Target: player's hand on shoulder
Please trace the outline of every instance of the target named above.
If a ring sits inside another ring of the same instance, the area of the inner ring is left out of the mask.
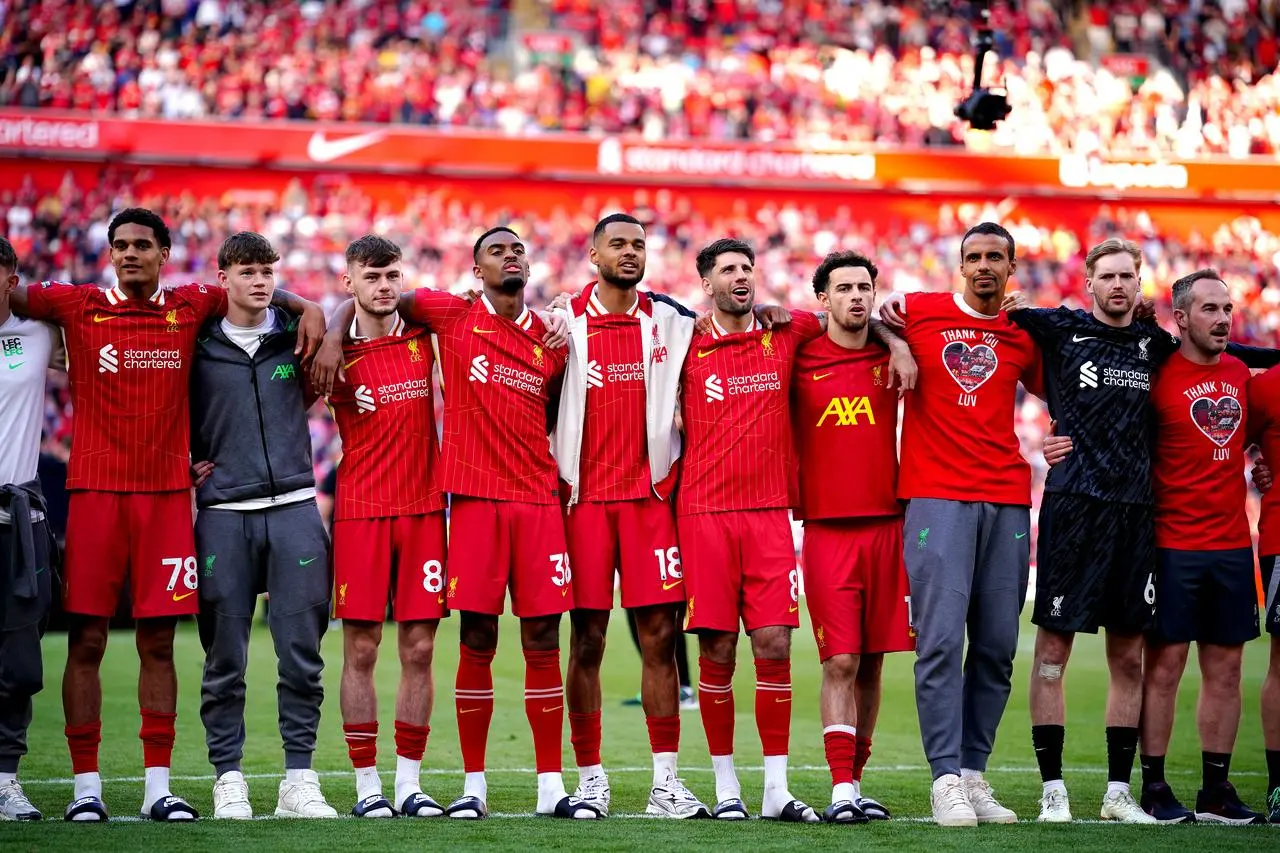
[[[1154,301],[1146,298],[1145,296],[1139,295],[1135,307],[1133,317],[1136,320],[1147,320],[1154,319],[1156,314],[1156,307]]]
[[[1056,420],[1050,422],[1050,426],[1043,443],[1042,451],[1048,466],[1052,467],[1064,461],[1073,451],[1073,443],[1071,437],[1056,435]]]
[[[330,337],[323,338],[310,365],[310,376],[312,387],[318,396],[327,397],[331,394],[335,380],[342,382],[345,378],[341,365],[343,352],[340,340]]]
[[[695,335],[710,335],[713,331],[713,316],[711,310],[698,315],[695,321],[694,331]]]
[[[543,311],[538,314],[547,330],[543,340],[546,345],[554,349],[562,348],[567,345],[569,338],[568,324],[562,315],[553,311]]]
[[[791,312],[784,307],[776,305],[768,304],[756,306],[754,312],[759,323],[766,329],[771,329],[777,325],[784,325],[791,322]]]
[[[879,309],[881,320],[896,331],[900,331],[906,327],[906,317],[905,294],[895,291],[888,296],[881,305]]]
[[[211,461],[198,461],[191,464],[190,469],[193,487],[198,489],[210,477],[215,466]]]
[[[1024,292],[1020,291],[1014,291],[1006,295],[1001,305],[1001,310],[1007,312],[1013,312],[1027,309],[1031,306]]]
[[[1264,457],[1259,456],[1251,472],[1251,477],[1254,485],[1260,493],[1266,494],[1273,485],[1273,474]]]
[[[579,293],[561,292],[550,303],[547,310],[553,312],[568,311],[572,300],[578,297]]]
[[[297,341],[295,352],[303,364],[308,363],[320,346],[324,338],[326,330],[326,322],[322,307],[315,303],[309,303],[304,308],[298,322]]]
[[[915,389],[918,376],[918,367],[914,358],[906,346],[895,347],[891,350],[886,381],[886,388],[891,389],[897,387],[901,393]]]

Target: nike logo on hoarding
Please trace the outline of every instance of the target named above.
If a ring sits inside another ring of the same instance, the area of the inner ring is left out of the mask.
[[[175,602],[180,602],[196,594],[196,591],[192,591],[181,595],[174,593],[171,599]]]
[[[115,319],[117,319],[117,315],[109,315],[95,314],[92,320],[96,323],[100,323]]]
[[[1073,335],[1072,342],[1081,342],[1089,340],[1097,340],[1097,338],[1093,336],[1085,336]]]
[[[669,591],[682,584],[682,580],[678,580],[673,582],[664,582],[662,587],[663,591]]]
[[[307,156],[315,162],[326,163],[349,155],[382,141],[386,135],[386,131],[375,131],[337,140],[329,140],[323,132],[314,132],[307,143]]]
[[[832,375],[831,371],[826,373],[819,374],[817,373],[813,374],[813,381],[820,381]]]
[[[704,358],[710,355],[716,351],[720,347],[714,347],[708,350],[700,350],[697,352],[697,356],[699,359]]]
[[[360,356],[343,365],[343,371],[348,369],[366,357],[367,356]]]
[[[478,334],[484,335],[488,335],[496,333],[496,330],[485,330],[481,329],[477,326],[473,326],[473,333]]]

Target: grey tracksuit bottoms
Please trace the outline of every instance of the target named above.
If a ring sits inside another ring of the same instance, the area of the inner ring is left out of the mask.
[[[329,623],[331,574],[328,538],[314,500],[258,511],[200,509],[195,526],[200,575],[198,630],[206,655],[202,686],[201,713],[210,760],[218,775],[240,768],[245,738],[245,681],[251,624],[257,596],[264,591],[270,595],[268,620],[278,662],[277,688],[279,725],[288,770],[310,768],[323,698],[321,640]]]
[[[917,634],[916,699],[924,751],[934,778],[967,769],[984,772],[1009,695],[1022,608],[1026,597],[1029,569],[1029,508],[1024,506],[932,499],[911,499],[904,523],[904,556],[910,582],[912,623]],[[963,653],[967,628],[968,651]]]

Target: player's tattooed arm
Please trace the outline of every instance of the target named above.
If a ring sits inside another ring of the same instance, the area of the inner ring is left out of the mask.
[[[917,382],[918,369],[907,342],[886,323],[874,318],[870,318],[870,334],[887,346],[890,351],[890,360],[886,387],[890,389],[897,387],[903,391],[913,390]]]
[[[272,295],[271,304],[299,317],[297,340],[294,353],[305,364],[314,356],[325,334],[325,320],[322,308],[318,304],[278,287]]]

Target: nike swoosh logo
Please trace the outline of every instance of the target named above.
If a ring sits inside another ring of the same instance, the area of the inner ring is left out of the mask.
[[[602,333],[601,331],[597,331],[595,332],[591,332],[587,334],[587,338],[589,339],[594,337]]]
[[[437,599],[437,603],[441,605],[445,604],[445,598],[443,595],[439,595]]]
[[[775,698],[775,703],[780,704],[785,703],[789,703],[792,701],[792,697],[788,697],[784,698]]]
[[[823,374],[814,373],[812,377],[814,381],[820,381],[832,375],[831,371]]]
[[[365,358],[367,356],[360,356],[343,365],[341,369],[346,370]]]
[[[561,710],[563,708],[563,704],[550,707],[543,707],[542,711],[545,713],[550,713]]]
[[[721,699],[716,699],[714,704],[718,705],[727,703],[732,700],[729,698],[719,698]]]
[[[313,161],[320,163],[330,162],[349,155],[382,141],[386,135],[386,131],[375,131],[341,139],[331,140],[322,132],[316,132],[310,137],[307,147],[307,155]]]
[[[1026,537],[1028,533],[1023,533],[1019,534],[1015,532],[1015,539],[1020,540]]]
[[[496,333],[496,330],[485,330],[481,329],[477,326],[473,326],[473,332],[476,334],[486,335],[490,335]]]
[[[41,566],[36,569],[34,574],[39,575],[45,572],[48,568]]]
[[[21,362],[14,364],[9,364],[8,367],[11,370],[15,370],[19,368],[25,364],[25,362]]]
[[[664,582],[662,587],[663,591],[669,591],[673,589],[682,584],[682,580],[678,580],[673,582]]]
[[[798,610],[798,606],[794,605],[789,608],[789,613],[796,613]]]
[[[458,713],[462,714],[474,713],[483,710],[479,708],[471,708],[467,709],[459,709]]]
[[[100,323],[112,320],[117,319],[117,315],[109,315],[95,314],[92,320],[96,323]]]
[[[196,594],[196,591],[192,591],[184,594],[179,596],[176,592],[172,597],[173,602],[180,602]]]
[[[298,561],[300,566],[305,566],[309,565],[314,562],[318,558],[312,557],[305,560],[301,559]]]
[[[1086,336],[1082,337],[1078,335],[1073,335],[1072,342],[1081,342],[1089,340],[1097,340],[1097,338],[1093,336]]]
[[[700,350],[697,352],[697,356],[699,359],[704,358],[710,355],[720,348],[719,347],[715,347],[709,350]]]

